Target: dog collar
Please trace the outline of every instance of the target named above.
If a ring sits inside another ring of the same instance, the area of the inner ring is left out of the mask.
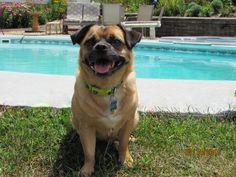
[[[102,89],[94,85],[87,84],[87,87],[90,92],[96,95],[101,96],[105,96],[114,95],[114,94],[116,90],[122,83],[122,81],[120,84],[115,87],[108,89]]]

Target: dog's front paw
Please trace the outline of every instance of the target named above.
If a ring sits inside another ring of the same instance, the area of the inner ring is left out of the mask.
[[[81,168],[79,176],[82,177],[90,177],[94,171],[94,168],[89,165],[85,165]]]
[[[129,168],[132,168],[133,166],[133,159],[128,151],[124,156],[120,155],[119,160],[120,162]]]

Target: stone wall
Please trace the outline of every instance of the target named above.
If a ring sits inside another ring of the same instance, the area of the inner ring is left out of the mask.
[[[161,21],[162,26],[160,27],[162,28],[156,28],[156,36],[160,37],[163,36],[236,36],[236,18],[217,18],[197,17],[163,17]],[[157,18],[153,19],[156,20]]]

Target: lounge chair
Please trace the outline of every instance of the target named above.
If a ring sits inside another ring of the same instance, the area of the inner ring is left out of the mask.
[[[164,12],[164,8],[162,6],[160,14],[158,18],[158,21],[152,21],[153,9],[154,6],[150,5],[140,5],[139,8],[137,19],[137,21],[128,21],[122,22],[122,25],[127,28],[129,29],[134,28],[149,28],[150,30],[150,38],[154,38],[156,37],[155,30],[156,27],[161,27],[161,19]]]
[[[99,22],[100,18],[100,3],[84,3],[83,6],[84,6],[83,9],[83,17],[81,25],[85,25],[93,23],[95,23]]]
[[[66,19],[63,20],[63,31],[66,33],[68,33],[68,26],[71,25],[83,25],[91,23],[95,23],[99,21],[100,8],[100,4],[98,3],[88,3],[72,2],[68,2],[67,5],[67,15]]]
[[[6,7],[0,7],[0,26],[3,36],[4,34],[2,27],[3,29],[3,15],[5,8]]]
[[[66,19],[63,20],[63,31],[66,33],[68,33],[68,26],[71,25],[79,25],[81,23],[83,16],[83,4],[76,2],[67,2],[67,14]]]
[[[124,17],[124,7],[120,4],[102,4],[102,12],[103,16],[102,17],[102,21],[103,25],[106,25],[119,24],[123,21]]]

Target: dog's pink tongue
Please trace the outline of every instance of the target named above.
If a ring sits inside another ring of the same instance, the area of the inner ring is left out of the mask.
[[[104,64],[106,65],[100,64],[95,64],[95,71],[98,73],[103,74],[109,72],[110,68],[111,70],[111,65],[109,64]]]

